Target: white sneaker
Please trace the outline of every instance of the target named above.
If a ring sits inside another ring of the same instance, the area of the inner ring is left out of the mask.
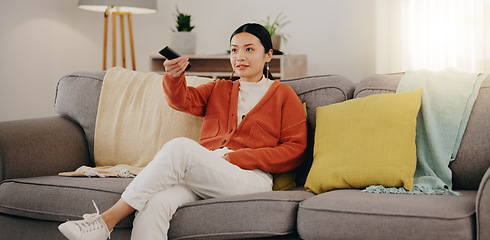
[[[103,240],[110,239],[110,235],[111,231],[109,231],[105,223],[100,216],[99,211],[94,201],[93,202],[96,209],[97,213],[91,214],[87,214],[83,215],[84,220],[74,221],[69,221],[61,224],[58,228],[64,236],[70,240]]]

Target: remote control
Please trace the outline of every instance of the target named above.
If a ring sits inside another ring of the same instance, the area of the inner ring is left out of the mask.
[[[160,53],[160,54],[170,60],[180,57],[180,55],[168,46],[167,46],[158,52]],[[191,67],[191,63],[189,62],[185,70],[187,71]]]

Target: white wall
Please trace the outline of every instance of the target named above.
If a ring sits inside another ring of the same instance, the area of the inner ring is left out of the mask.
[[[174,26],[174,15],[177,4],[181,12],[192,14],[195,31],[198,36],[197,54],[215,54],[225,52],[228,48],[230,34],[241,24],[260,19],[283,12],[292,22],[283,30],[292,36],[287,44],[280,49],[291,54],[308,54],[308,75],[339,74],[357,82],[375,72],[375,0],[251,0],[245,1],[231,0],[158,0],[158,14],[144,15],[133,15],[137,71],[150,71],[150,57],[156,55],[161,48],[169,42],[170,29]],[[61,76],[71,72],[85,70],[101,70],[102,60],[102,47],[103,17],[101,13],[89,12],[77,8],[77,0],[22,0],[12,1],[0,0],[0,121],[51,116],[56,114],[53,109],[53,104],[57,82]]]

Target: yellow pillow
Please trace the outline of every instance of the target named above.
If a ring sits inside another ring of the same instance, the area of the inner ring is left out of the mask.
[[[273,182],[273,191],[283,191],[291,189],[296,187],[295,178],[296,178],[296,174],[295,170],[292,170],[292,171],[281,173],[274,175]]]
[[[415,144],[416,126],[416,120],[421,102],[422,88],[412,91],[393,94],[378,94],[317,108],[317,125],[315,134],[314,159],[305,184],[305,190],[318,194],[335,189],[352,188],[362,188],[372,185],[383,185],[387,187],[403,187],[408,190],[413,189],[413,177],[416,166],[416,148]]]

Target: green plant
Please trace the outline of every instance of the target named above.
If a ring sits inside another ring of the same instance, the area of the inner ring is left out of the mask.
[[[289,34],[283,33],[281,31],[286,25],[290,23],[290,21],[285,19],[288,18],[282,14],[284,13],[281,12],[275,17],[273,21],[272,20],[271,16],[267,16],[266,20],[261,20],[259,21],[268,31],[271,36],[276,35],[280,36],[284,41],[284,43],[287,43],[287,41],[290,36]]]
[[[172,31],[185,32],[191,32],[191,30],[196,26],[191,26],[191,15],[185,14],[180,12],[178,8],[176,7],[177,14],[176,15],[176,29]]]

